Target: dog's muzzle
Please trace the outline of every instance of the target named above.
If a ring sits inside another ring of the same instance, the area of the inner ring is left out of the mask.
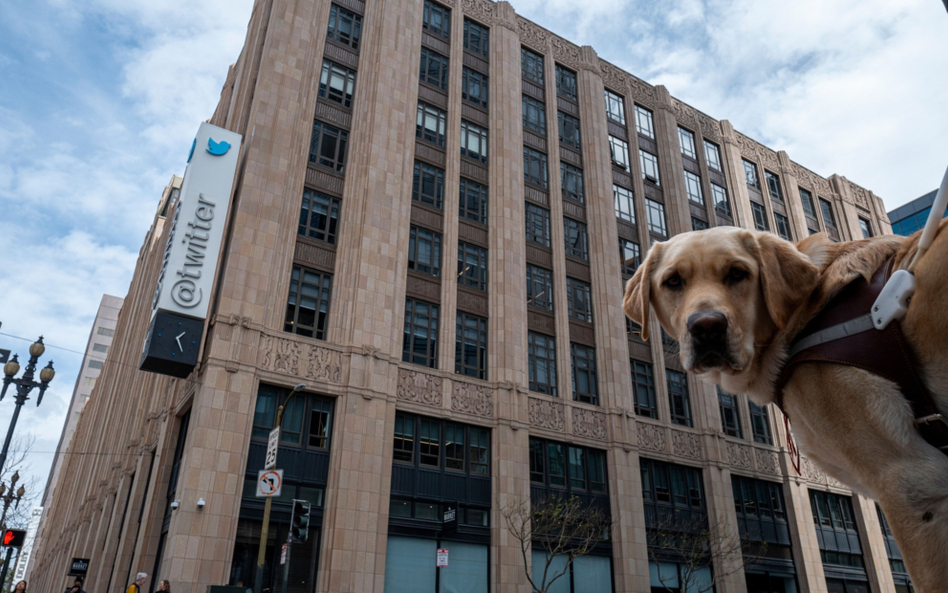
[[[720,311],[714,310],[706,310],[693,313],[687,318],[686,324],[688,332],[691,337],[693,356],[692,366],[697,370],[730,365],[732,359],[728,344],[728,320],[726,315]]]

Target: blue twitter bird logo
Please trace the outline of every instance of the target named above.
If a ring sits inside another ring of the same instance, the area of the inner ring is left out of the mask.
[[[207,152],[215,156],[221,156],[225,154],[229,149],[231,145],[227,141],[215,142],[210,136],[208,140],[208,145]]]

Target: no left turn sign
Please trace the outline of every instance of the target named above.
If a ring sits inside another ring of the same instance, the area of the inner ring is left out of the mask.
[[[258,472],[256,497],[276,497],[280,496],[282,490],[283,474],[283,470],[272,469],[270,470],[262,470]]]

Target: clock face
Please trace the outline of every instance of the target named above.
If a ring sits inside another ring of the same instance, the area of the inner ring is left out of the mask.
[[[204,322],[170,313],[159,312],[154,316],[146,341],[140,369],[182,378],[187,377],[197,364],[204,327]]]

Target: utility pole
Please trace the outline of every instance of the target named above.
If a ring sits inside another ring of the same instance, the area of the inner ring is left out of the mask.
[[[272,503],[272,497],[266,497],[264,512],[262,523],[261,534],[258,551],[257,568],[255,578],[255,584],[253,593],[262,593],[263,581],[263,570],[265,565],[266,555],[266,545],[268,537],[270,516]],[[281,429],[283,416],[286,406],[295,394],[306,389],[306,384],[298,384],[293,389],[283,404],[278,407],[276,421],[273,429]],[[278,433],[277,443],[280,443],[280,433]]]

